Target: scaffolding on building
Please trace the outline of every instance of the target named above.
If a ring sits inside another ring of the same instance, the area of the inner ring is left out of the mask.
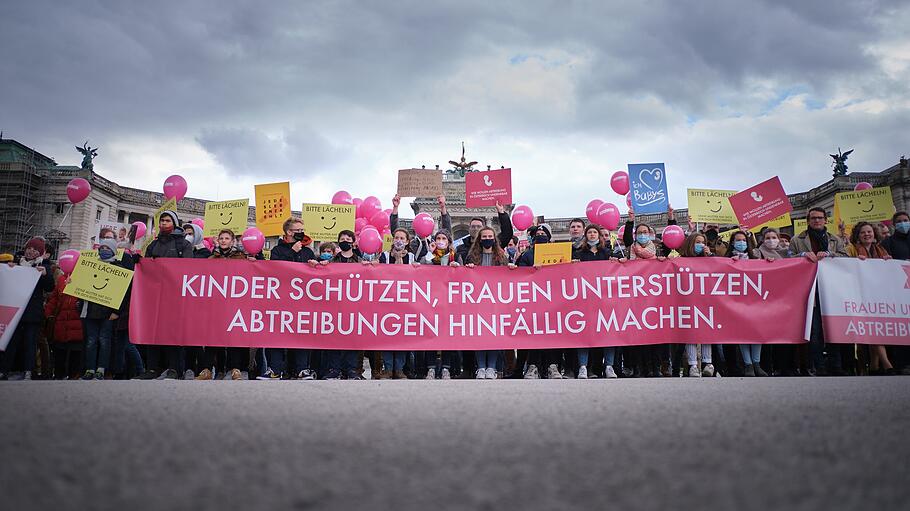
[[[53,160],[13,140],[4,139],[0,141],[0,252],[13,253],[21,249],[31,237],[44,235],[50,229],[44,224],[46,220],[47,196],[46,178],[56,164]]]

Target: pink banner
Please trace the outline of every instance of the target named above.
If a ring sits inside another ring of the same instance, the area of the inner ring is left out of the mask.
[[[465,350],[612,346],[669,343],[802,343],[808,304],[817,266],[802,259],[734,262],[725,258],[678,258],[665,261],[593,262],[548,266],[540,269],[493,267],[480,268],[390,265],[370,266],[336,263],[314,269],[304,264],[274,261],[142,260],[133,279],[130,330],[132,342],[148,344],[279,347],[360,350]]]
[[[472,172],[465,174],[465,184],[466,188],[465,203],[466,207],[471,208],[489,207],[495,205],[497,201],[503,205],[512,204],[511,169],[499,169],[490,171]]]
[[[744,228],[750,229],[760,225],[791,211],[792,206],[779,178],[777,176],[729,197],[729,201],[740,224]]]

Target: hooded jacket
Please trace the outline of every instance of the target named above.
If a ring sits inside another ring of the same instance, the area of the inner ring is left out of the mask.
[[[910,233],[905,234],[896,231],[888,238],[882,241],[881,245],[894,259],[905,260],[910,260]]]
[[[57,280],[56,286],[49,297],[45,306],[45,316],[53,319],[53,343],[79,342],[83,341],[83,334],[82,323],[76,306],[77,298],[63,293],[66,286],[67,276],[61,275]]]
[[[303,246],[299,252],[295,252],[293,249],[293,243],[287,243],[282,237],[271,251],[270,260],[277,261],[307,262],[308,261],[317,258],[313,252],[309,247]]]

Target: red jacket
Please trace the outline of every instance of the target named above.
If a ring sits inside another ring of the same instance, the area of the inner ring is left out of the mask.
[[[75,342],[81,342],[83,338],[82,324],[75,297],[63,294],[66,283],[66,275],[58,278],[55,288],[47,300],[45,307],[45,316],[49,318],[54,317],[53,328],[53,341],[58,343]]]

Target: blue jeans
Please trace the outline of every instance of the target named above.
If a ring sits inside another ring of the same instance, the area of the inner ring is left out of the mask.
[[[579,366],[587,366],[589,361],[589,348],[580,348],[576,350],[576,352]]]
[[[84,366],[86,370],[103,369],[109,366],[111,347],[111,343],[113,331],[113,321],[106,319],[83,319],[83,325],[85,337],[85,359]]]
[[[20,321],[13,336],[10,341],[5,352],[0,353],[2,356],[2,363],[0,372],[9,373],[12,369],[16,356],[17,350],[21,347],[24,351],[24,371],[33,371],[36,359],[37,344],[37,340],[41,327],[41,323]]]
[[[744,365],[759,364],[760,362],[762,344],[740,344],[739,346],[743,359]]]
[[[113,369],[114,373],[125,373],[127,368],[126,365],[126,357],[128,356],[135,374],[145,373],[145,369],[142,358],[136,346],[131,343],[128,330],[115,331],[114,340],[114,352]]]
[[[606,366],[612,366],[614,365],[616,349],[615,347],[604,347],[604,362]]]
[[[487,350],[483,351],[475,351],[475,357],[478,370],[479,369],[496,368],[499,354],[499,350]]]
[[[278,374],[286,371],[286,356],[285,349],[281,348],[266,348],[266,355],[268,362],[268,367],[274,372]],[[293,374],[296,375],[302,370],[310,368],[310,360],[311,350],[307,349],[289,349],[286,351],[294,353],[294,363]]]
[[[406,357],[409,352],[403,351],[384,351],[382,354],[383,364],[386,371],[392,372],[396,370],[403,371]]]
[[[333,369],[342,373],[357,370],[357,361],[358,351],[346,350],[327,350],[326,355],[327,369],[331,370]]]

